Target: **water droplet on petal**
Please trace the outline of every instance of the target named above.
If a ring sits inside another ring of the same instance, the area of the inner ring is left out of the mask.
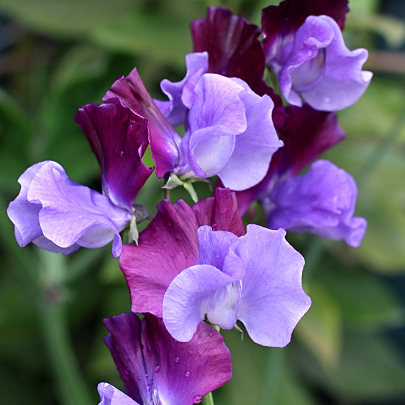
[[[213,333],[211,331],[209,334],[209,337],[212,337]]]
[[[157,374],[160,370],[160,365],[158,364],[154,367],[154,370]]]
[[[149,392],[151,388],[150,387],[148,384],[146,387],[147,392],[148,391]]]
[[[187,378],[190,377],[190,373],[191,375],[190,371],[186,371],[185,375]]]
[[[196,403],[200,403],[202,400],[202,396],[200,395],[196,395],[195,397],[194,395],[193,402]]]
[[[193,351],[191,349],[189,352],[189,355],[192,355],[193,353]]]
[[[140,382],[141,378],[139,375],[137,378]]]
[[[125,369],[125,374],[129,376],[131,372],[130,373],[130,369],[128,367],[126,368]]]
[[[119,153],[121,157],[124,155],[124,151],[121,150]]]
[[[176,363],[179,363],[180,359],[179,357],[176,357],[175,360]]]

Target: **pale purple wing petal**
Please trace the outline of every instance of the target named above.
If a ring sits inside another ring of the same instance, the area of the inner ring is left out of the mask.
[[[107,383],[99,383],[97,388],[100,396],[100,401],[98,405],[140,405],[136,402],[128,396],[113,386]]]
[[[148,143],[148,121],[118,104],[106,104],[102,105],[90,104],[79,109],[74,118],[84,132],[101,167],[103,192],[117,205],[130,210],[139,191],[153,171],[145,166],[141,159]]]
[[[357,196],[357,189],[355,181],[348,173],[326,160],[317,160],[306,174],[288,179],[273,189],[270,198],[270,208],[268,212],[268,226],[272,229],[284,228],[292,232],[309,232],[336,240],[344,240],[349,246],[356,247],[360,245],[366,231],[367,223],[363,218],[353,217]]]
[[[128,211],[112,204],[108,197],[102,195],[84,186],[78,184],[69,179],[61,166],[53,162],[45,162],[32,179],[27,194],[27,199],[29,203],[42,206],[38,214],[39,222],[43,236],[61,248],[69,248],[76,244],[80,246],[94,248],[104,246],[113,240],[112,254],[116,257],[120,255],[122,248],[122,242],[119,233],[130,221],[130,215]],[[39,239],[38,244],[42,244]]]
[[[245,84],[246,90],[240,93],[239,97],[244,104],[246,109],[247,129],[241,134],[235,137],[235,147],[233,152],[225,167],[218,174],[224,186],[236,191],[248,189],[259,183],[267,173],[273,153],[283,145],[278,138],[272,119],[272,112],[274,104],[270,97],[266,95],[260,97],[249,89]]]
[[[247,226],[247,234],[240,238],[234,249],[235,253],[242,259],[246,267],[245,275],[242,280],[242,295],[237,318],[243,322],[250,337],[257,343],[265,346],[282,347],[289,343],[293,329],[301,318],[307,311],[311,304],[311,299],[303,292],[301,279],[304,262],[304,258],[287,243],[284,230],[273,231],[252,224]]]
[[[124,246],[120,261],[120,266],[126,279],[131,295],[131,309],[135,312],[148,312],[161,317],[163,297],[170,283],[180,272],[186,268],[199,263],[199,252],[197,234],[198,227],[195,216],[191,208],[181,199],[173,205],[165,199],[158,205],[158,213],[145,230],[140,233],[138,247],[134,244]]]

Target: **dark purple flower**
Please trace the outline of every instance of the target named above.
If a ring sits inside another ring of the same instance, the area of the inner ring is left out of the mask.
[[[141,158],[147,145],[147,122],[122,106],[112,104],[99,106],[92,104],[79,109],[75,118],[85,133],[101,167],[103,195],[97,192],[70,180],[61,166],[55,162],[47,161],[36,164],[25,171],[19,179],[21,190],[19,196],[9,204],[8,214],[15,227],[15,234],[18,244],[22,247],[31,242],[42,248],[68,255],[80,247],[96,248],[106,245],[113,240],[112,253],[116,258],[121,254],[122,242],[119,232],[128,226],[134,213],[132,205],[137,194],[153,170],[148,168],[142,163]]]
[[[317,160],[304,175],[293,177],[282,182],[273,189],[264,200],[264,204],[268,217],[268,227],[272,229],[284,228],[292,232],[308,232],[335,240],[344,240],[350,247],[358,247],[361,243],[367,227],[367,222],[364,218],[353,217],[357,195],[357,189],[355,181],[348,173],[326,160]]]
[[[173,204],[166,200],[162,201],[158,206],[158,213],[145,230],[140,233],[138,247],[134,244],[124,246],[120,261],[120,266],[126,279],[131,295],[131,311],[136,312],[149,312],[157,316],[162,317],[162,309],[163,297],[172,280],[184,269],[199,263],[199,251],[197,230],[200,225],[210,225],[215,230],[222,230],[232,232],[239,236],[244,234],[243,223],[238,213],[235,197],[229,190],[217,188],[215,192],[215,197],[206,199],[199,202],[191,209],[182,199]]]
[[[344,42],[340,27],[333,17],[343,25],[347,1],[337,1],[335,6],[331,7],[328,1],[324,3],[325,12],[331,11],[332,16],[316,14],[322,7],[317,6],[312,14],[310,7],[305,7],[303,11],[311,13],[306,15],[291,12],[296,2],[288,0],[277,7],[272,6],[263,10],[262,22],[264,39],[263,44],[267,63],[278,77],[281,91],[288,102],[301,107],[302,103],[299,92],[307,103],[317,110],[332,111],[342,110],[356,102],[366,90],[372,77],[372,73],[360,70],[368,56],[367,50],[363,49],[349,51]],[[272,24],[276,18],[281,20],[275,26],[280,30],[275,33],[275,28]],[[298,21],[302,22],[297,28]]]
[[[122,242],[119,233],[130,222],[132,215],[128,210],[114,205],[108,197],[70,180],[61,166],[55,162],[45,161],[32,166],[23,173],[19,179],[21,190],[17,198],[10,203],[7,214],[15,226],[15,237],[21,248],[31,242],[45,249],[64,254],[70,254],[81,246],[92,248],[104,246],[113,240],[112,253],[116,258],[120,255],[122,248]]]
[[[255,25],[248,22],[244,19],[233,14],[228,10],[223,8],[207,7],[207,18],[194,20],[191,24],[191,28],[194,46],[194,52],[208,52],[208,73],[215,73],[229,77],[236,77],[244,80],[253,91],[260,96],[266,94],[271,97],[275,105],[273,113],[273,119],[277,127],[283,122],[283,112],[281,99],[272,88],[266,85],[263,79],[265,68],[265,61],[264,54],[259,41],[260,29]]]
[[[191,341],[187,343],[181,343],[173,339],[167,331],[162,320],[148,314],[141,320],[133,313],[126,313],[103,320],[110,334],[106,336],[105,341],[112,355],[121,377],[124,382],[127,394],[140,405],[161,404],[180,404],[188,405],[201,402],[203,396],[228,382],[232,375],[232,358],[219,333],[209,325],[202,323]],[[108,385],[99,386],[101,400],[119,401],[125,398],[123,393]],[[128,405],[132,404],[128,399]]]

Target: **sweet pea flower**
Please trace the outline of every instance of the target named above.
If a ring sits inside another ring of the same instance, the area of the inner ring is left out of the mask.
[[[201,402],[203,396],[221,386],[232,378],[232,358],[228,348],[224,344],[222,336],[212,327],[204,323],[200,325],[192,340],[186,343],[178,342],[171,337],[161,320],[147,313],[141,321],[135,313],[124,313],[104,320],[105,325],[110,332],[105,338],[105,342],[110,351],[125,386],[128,396],[107,383],[100,383],[98,389],[100,396],[100,405],[115,404],[140,405],[163,404],[180,404],[189,405]]]
[[[158,213],[147,229],[140,234],[139,246],[131,245],[125,246],[119,263],[131,293],[131,311],[152,313],[157,316],[162,317],[167,329],[176,340],[186,342],[190,340],[206,315],[209,321],[225,329],[234,328],[237,318],[243,322],[249,335],[256,343],[267,346],[284,347],[290,340],[292,331],[299,320],[309,308],[311,301],[302,289],[301,277],[304,260],[285,240],[283,230],[274,231],[254,225],[249,225],[245,236],[234,198],[227,189],[216,189],[215,198],[208,201],[202,200],[193,210],[181,200],[172,205],[166,199],[158,207]]]
[[[97,106],[89,104],[78,111],[76,119],[84,131],[101,166],[103,195],[71,180],[60,165],[52,161],[41,162],[27,169],[19,179],[21,190],[17,198],[10,203],[7,214],[15,226],[15,237],[21,248],[31,242],[42,248],[67,255],[81,247],[94,248],[101,247],[113,241],[112,250],[114,257],[118,257],[122,250],[122,241],[119,233],[129,224],[134,214],[133,201],[152,171],[142,163],[141,158],[147,144],[147,126],[145,120],[132,114],[130,110],[113,104]]]
[[[326,160],[319,160],[312,164],[308,172],[303,175],[290,178],[274,187],[270,194],[263,200],[268,219],[267,226],[272,229],[284,228],[291,232],[308,232],[335,240],[344,240],[350,247],[358,247],[363,239],[367,226],[367,222],[364,218],[353,217],[357,195],[357,187],[355,181],[348,173]]]
[[[187,132],[182,138],[178,135],[150,96],[135,69],[126,77],[119,78],[107,93],[103,100],[107,102],[118,103],[129,108],[135,113],[147,119],[149,123],[149,142],[152,156],[156,164],[157,177],[163,177],[167,172],[172,172],[183,180],[194,178],[204,178],[218,175],[224,185],[235,190],[242,190],[253,186],[263,179],[268,169],[272,155],[282,144],[278,139],[271,115],[274,104],[268,95],[259,96],[253,92],[245,82],[240,79],[226,77],[218,74],[202,73],[206,68],[202,67],[191,73],[177,86],[171,86],[176,90],[171,93],[169,110],[174,111],[187,109]],[[200,55],[199,64],[205,55]]]
[[[277,7],[271,6],[263,10],[262,21],[264,38],[263,43],[267,63],[278,77],[280,88],[285,98],[290,104],[301,106],[302,101],[299,95],[314,109],[326,111],[336,111],[344,109],[353,104],[360,98],[367,88],[372,78],[372,72],[362,71],[362,67],[368,56],[367,50],[361,49],[350,51],[345,45],[340,26],[347,10],[347,1],[337,1],[335,7],[331,9],[330,2],[326,1],[323,8],[324,12],[332,11],[332,17],[328,15],[312,14],[310,5],[305,6],[301,13],[290,11],[296,6],[300,9],[296,0],[286,0]],[[315,11],[319,13],[323,7],[318,5],[319,1],[311,0],[316,4]],[[284,22],[274,27],[272,24],[276,18]],[[298,29],[294,26],[304,18]],[[338,20],[333,19],[337,14]]]

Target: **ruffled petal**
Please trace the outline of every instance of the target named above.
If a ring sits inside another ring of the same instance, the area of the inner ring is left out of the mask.
[[[273,89],[265,84],[263,77],[265,69],[265,58],[258,37],[260,30],[256,25],[248,23],[245,19],[234,15],[228,10],[223,8],[207,7],[207,18],[195,20],[191,23],[191,28],[194,46],[194,52],[209,52],[209,63],[208,72],[220,74],[229,77],[236,77],[244,80],[255,93],[261,96],[266,94],[271,97],[276,107],[273,112],[273,118],[277,126],[281,125],[283,118],[282,102],[280,97],[274,93]]]
[[[102,100],[107,103],[120,103],[125,107],[129,108],[135,113],[145,118],[149,121],[149,142],[153,159],[156,164],[156,174],[161,179],[167,172],[171,172],[174,168],[178,160],[178,148],[180,144],[181,138],[162,114],[145,87],[135,67],[127,77],[122,76],[116,80]]]
[[[100,396],[100,403],[97,405],[140,405],[128,396],[113,386],[107,383],[99,383],[97,388]]]
[[[232,362],[231,355],[224,343],[221,335],[210,326],[204,323],[200,324],[192,340],[187,343],[181,343],[173,339],[165,328],[162,320],[147,313],[142,321],[133,313],[125,313],[105,320],[106,326],[110,333],[106,338],[107,343],[128,392],[135,400],[138,396],[144,399],[143,403],[181,404],[188,405],[201,401],[203,396],[226,383],[232,377]],[[132,389],[137,384],[137,389]]]
[[[281,48],[286,42],[291,41],[295,33],[302,25],[308,16],[314,16],[325,15],[334,19],[342,31],[344,27],[346,15],[349,10],[348,5],[348,0],[284,0],[277,6],[269,6],[262,10],[262,33],[264,37],[262,41],[263,48],[266,58],[266,63],[270,64],[279,54]]]
[[[190,109],[193,102],[194,94],[194,87],[201,75],[208,71],[208,52],[202,52],[200,53],[191,53],[186,55],[186,63],[187,73],[183,80],[179,82],[173,83],[166,79],[161,82],[161,89],[168,97],[170,101],[165,101],[155,100],[155,102],[163,114],[174,127],[183,123],[184,123],[189,108]]]
[[[148,143],[148,135],[147,120],[133,113],[120,105],[110,104],[99,105],[90,104],[79,109],[75,116],[75,120],[84,132],[101,167],[103,192],[109,197],[114,204],[131,210],[132,205],[139,191],[153,171],[145,166],[141,159]]]
[[[312,165],[306,174],[288,179],[274,188],[267,203],[268,219],[268,227],[272,229],[284,228],[292,232],[309,232],[335,240],[344,240],[350,247],[356,247],[360,245],[366,231],[367,223],[363,218],[353,217],[357,195],[357,189],[355,181],[348,173],[326,160],[319,160]]]
[[[122,248],[122,242],[119,233],[130,221],[131,215],[128,211],[112,204],[109,198],[70,180],[61,166],[53,161],[47,161],[38,164],[27,170],[21,177],[22,190],[16,200],[9,205],[9,215],[16,227],[17,241],[23,246],[32,241],[41,247],[57,252],[68,254],[75,250],[80,246],[94,248],[104,246],[113,240],[112,253],[116,258],[120,255]]]
[[[298,322],[310,307],[311,301],[302,288],[301,280],[304,263],[304,258],[287,243],[284,230],[273,231],[252,224],[247,226],[247,234],[239,239],[239,243],[232,248],[245,264],[246,268],[245,274],[242,280],[242,295],[237,318],[243,322],[249,335],[256,343],[266,346],[283,347],[289,343],[292,332]]]
[[[220,230],[232,232],[237,236],[241,236],[245,234],[245,231],[243,223],[238,211],[238,206],[235,193],[230,191],[229,189],[217,187],[214,191],[214,197],[207,198],[199,201],[192,208],[197,220],[198,226],[206,225],[210,225],[214,231]]]
[[[246,109],[247,129],[241,134],[235,137],[235,148],[225,167],[218,174],[223,184],[233,190],[245,190],[259,183],[267,173],[273,153],[284,144],[278,138],[277,133],[272,120],[272,112],[274,104],[269,96],[265,95],[261,97],[254,93],[244,84],[245,90],[238,95]]]
[[[192,209],[181,199],[173,205],[169,201],[165,200],[158,205],[158,213],[145,230],[140,233],[138,245],[133,244],[124,246],[120,261],[120,266],[126,279],[131,295],[131,310],[135,312],[148,312],[161,317],[163,297],[172,280],[184,269],[199,263],[199,252],[197,234],[198,225]]]

